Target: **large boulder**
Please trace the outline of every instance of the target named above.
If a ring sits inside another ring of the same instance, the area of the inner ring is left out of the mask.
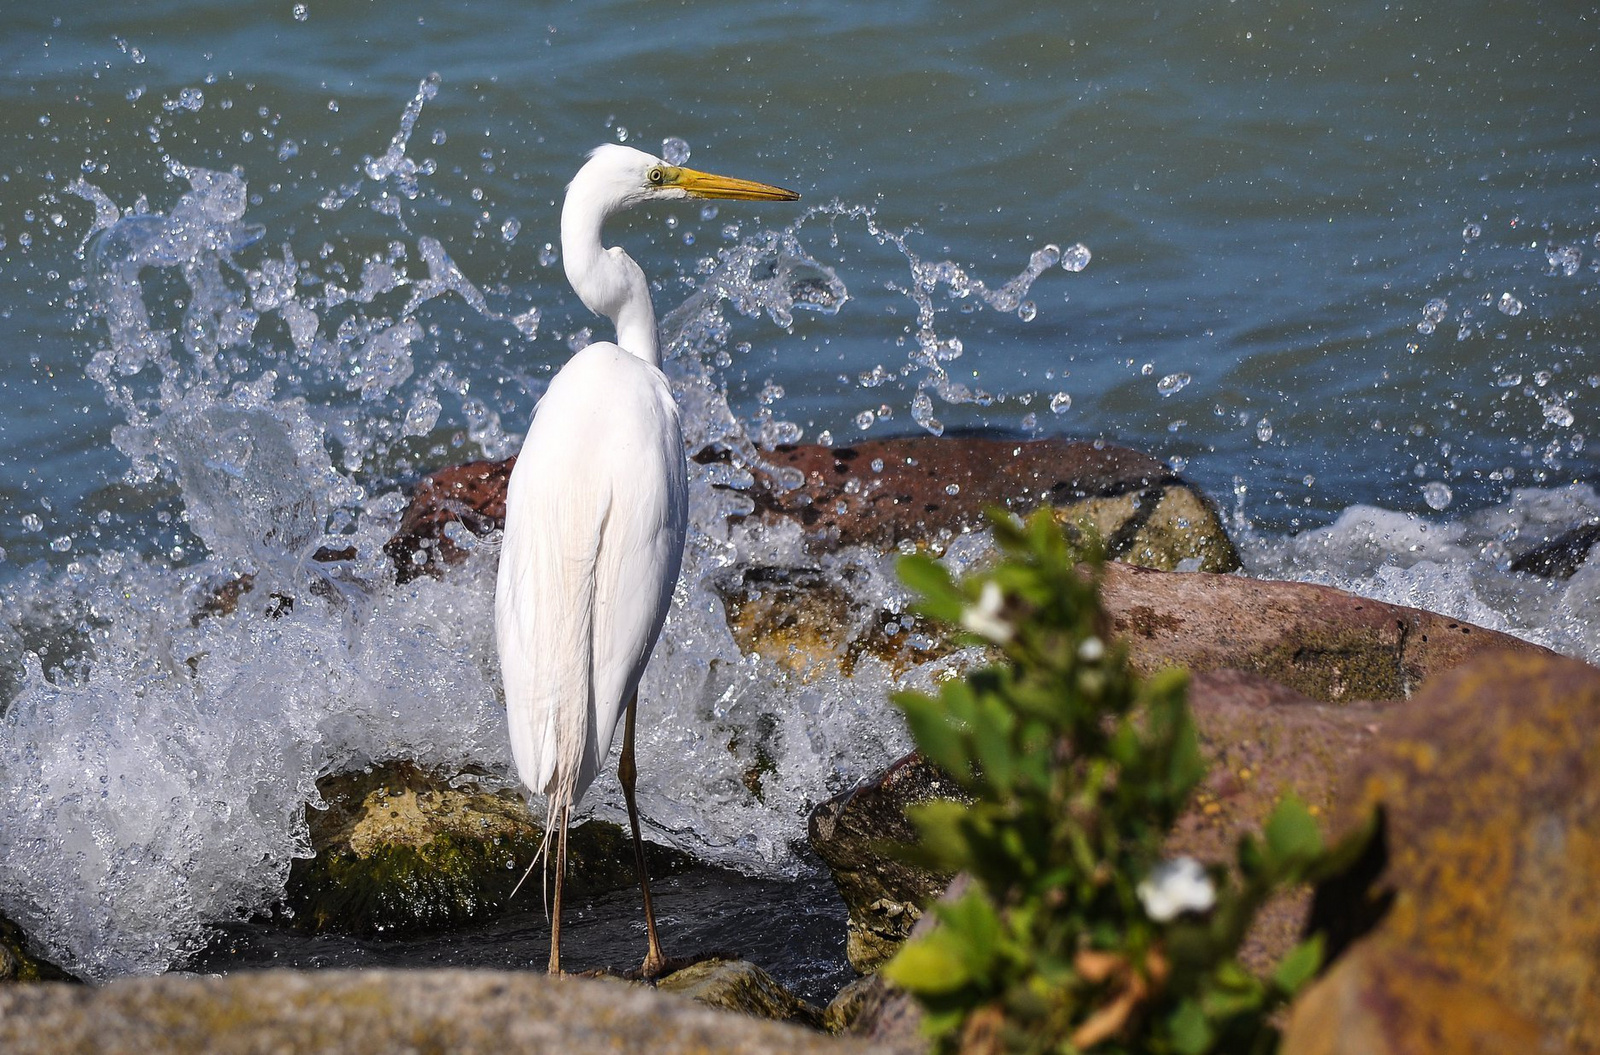
[[[215,977],[167,976],[121,980],[100,988],[51,984],[0,987],[0,1051],[13,1055],[252,1055],[264,1052],[293,1052],[299,1055],[387,1055],[404,1052],[449,1052],[453,1055],[634,1051],[666,1055],[791,1052],[813,1055],[870,1051],[869,1046],[790,1025],[721,1012],[649,988],[605,981],[511,972],[454,970],[279,971]]]
[[[315,857],[293,863],[285,898],[297,925],[316,931],[395,934],[440,929],[496,915],[512,907],[511,893],[541,845],[543,830],[520,795],[509,790],[489,791],[469,777],[423,769],[410,762],[392,761],[361,771],[324,778],[319,785],[327,810],[306,809]],[[567,889],[579,897],[637,883],[630,836],[617,825],[590,820],[569,832]],[[653,875],[679,869],[686,860],[678,851],[652,845],[647,852]],[[518,905],[535,904],[542,886],[535,876],[518,895]]]
[[[1339,777],[1374,741],[1390,708],[1378,702],[1330,706],[1260,677],[1236,670],[1197,673],[1191,684],[1190,698],[1209,772],[1168,840],[1169,855],[1189,855],[1208,862],[1230,863],[1239,837],[1256,832],[1284,794],[1296,793],[1320,817],[1328,814]],[[915,831],[905,816],[906,807],[934,798],[958,798],[961,792],[946,774],[914,754],[900,760],[873,779],[816,807],[809,821],[810,845],[829,867],[849,912],[847,955],[853,967],[866,974],[894,954],[930,903],[949,883],[951,876],[906,864],[895,857],[890,844],[915,841]],[[1245,950],[1246,962],[1259,968],[1277,960],[1294,944],[1305,918],[1308,896],[1301,894],[1274,901],[1261,916]]]
[[[1486,652],[1506,652],[1550,656],[1550,650],[1495,631],[1419,609],[1373,601],[1327,586],[1205,574],[1161,573],[1116,563],[1107,564],[1101,600],[1114,630],[1129,647],[1132,667],[1143,675],[1172,664],[1196,671],[1229,668],[1251,671],[1319,700],[1341,702],[1357,699],[1389,700],[1407,697],[1427,679]]]
[[[1211,502],[1161,461],[1139,452],[1098,443],[1055,439],[1021,440],[978,435],[921,436],[867,441],[848,447],[786,444],[764,454],[748,493],[755,507],[752,515],[767,521],[796,520],[818,550],[862,543],[886,550],[902,543],[931,544],[986,525],[985,510],[997,506],[1024,515],[1041,506],[1053,506],[1063,523],[1091,523],[1106,541],[1110,557],[1143,565],[1172,569],[1187,561],[1202,570],[1231,571],[1241,564]],[[701,452],[700,460],[715,459],[716,452]]]
[[[863,442],[852,447],[786,445],[763,453],[741,490],[749,499],[751,517],[798,522],[812,547],[821,551],[858,543],[890,548],[901,543],[935,545],[985,524],[984,510],[995,505],[1021,514],[1051,504],[1063,522],[1094,524],[1115,559],[1161,568],[1188,566],[1219,573],[1240,567],[1239,558],[1211,502],[1157,458],[1099,443],[961,436],[919,436]],[[497,462],[475,462],[439,470],[420,481],[395,535],[386,546],[402,580],[461,559],[460,530],[480,534],[504,524],[506,486],[515,458]],[[702,464],[732,460],[727,449],[705,448],[693,457]]]
[[[1572,659],[1506,654],[1476,661],[1439,678],[1386,720],[1382,736],[1353,761],[1342,783],[1336,824],[1349,827],[1382,805],[1386,831],[1376,884],[1370,891],[1347,886],[1320,892],[1315,914],[1330,921],[1367,918],[1373,905],[1388,902],[1387,912],[1295,1006],[1283,1050],[1298,1055],[1357,1051],[1379,1055],[1448,1050],[1600,1052],[1600,832],[1600,737],[1600,671]]]

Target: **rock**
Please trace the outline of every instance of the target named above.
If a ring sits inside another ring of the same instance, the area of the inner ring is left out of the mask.
[[[1113,563],[1107,565],[1101,601],[1116,633],[1129,645],[1132,667],[1143,675],[1172,664],[1198,671],[1229,668],[1252,671],[1321,701],[1340,702],[1356,699],[1389,700],[1407,697],[1428,678],[1485,652],[1506,652],[1552,656],[1550,650],[1504,634],[1422,610],[1364,599],[1331,587],[1205,574],[1164,573]]]
[[[1167,569],[1192,560],[1203,570],[1232,571],[1241,563],[1210,502],[1161,461],[1129,449],[1057,439],[1023,440],[972,435],[916,436],[862,442],[853,446],[783,445],[762,454],[766,465],[755,468],[755,485],[746,492],[756,506],[751,515],[767,521],[798,520],[818,550],[865,543],[886,550],[904,541],[924,543],[986,525],[985,509],[996,506],[1024,515],[1044,504],[1054,505],[1062,522],[1090,521],[1103,534],[1112,558]],[[706,450],[695,456],[699,462],[726,459],[725,452]]]
[[[792,1022],[814,1028],[822,1028],[824,1015],[819,1009],[796,997],[757,965],[743,960],[709,959],[690,965],[662,978],[656,985],[657,990],[686,996],[706,1006],[772,1020]]]
[[[1513,559],[1509,565],[1510,570],[1550,578],[1570,578],[1585,562],[1596,543],[1600,541],[1600,521],[1576,527],[1532,548]]]
[[[77,982],[76,978],[53,963],[36,954],[31,947],[28,937],[18,925],[4,915],[0,915],[0,985],[15,982]]]
[[[858,543],[890,548],[903,541],[930,543],[985,524],[984,509],[994,505],[1025,513],[1045,503],[1055,505],[1063,522],[1090,521],[1104,535],[1113,558],[1171,569],[1186,563],[1219,573],[1239,568],[1239,557],[1210,501],[1158,459],[1123,448],[1054,439],[1021,440],[965,435],[942,437],[920,436],[864,442],[853,447],[781,446],[764,454],[746,493],[754,507],[750,515],[769,522],[788,518],[801,524],[812,546],[820,551]],[[464,552],[450,536],[462,528],[478,535],[503,525],[505,491],[514,460],[474,462],[430,473],[417,487],[395,535],[386,546],[402,581],[460,560]],[[731,460],[727,450],[707,447],[693,456],[701,464]]]
[[[293,863],[285,897],[297,925],[316,931],[392,934],[444,928],[495,915],[511,907],[510,894],[538,850],[544,832],[518,793],[507,790],[490,793],[471,781],[421,769],[410,762],[392,761],[358,772],[324,778],[318,785],[328,810],[306,810],[316,857]],[[630,836],[618,826],[592,820],[570,830],[567,890],[580,897],[637,883]],[[678,869],[687,861],[678,851],[652,845],[646,851],[653,877]],[[535,876],[518,896],[537,900],[541,887]]]
[[[864,1043],[775,1022],[730,1015],[643,988],[580,978],[551,979],[541,974],[472,970],[390,970],[301,972],[279,970],[219,977],[167,976],[118,980],[102,988],[50,984],[0,987],[0,1050],[12,1055],[252,1055],[265,1052],[292,1052],[302,1055],[385,1055],[407,1052],[449,1052],[456,1055],[614,1051],[647,1051],[657,1055],[793,1052],[814,1055],[871,1051]]]
[[[951,876],[904,863],[888,852],[888,844],[914,842],[917,835],[905,812],[910,805],[936,798],[960,798],[960,788],[943,772],[914,753],[899,760],[875,778],[816,807],[808,820],[809,845],[828,866],[848,910],[847,959],[859,973],[871,972],[892,956],[922,914],[922,908],[947,887]]]
[[[477,535],[503,526],[505,514],[505,491],[516,457],[500,461],[477,461],[438,470],[421,480],[394,536],[385,545],[384,549],[395,562],[398,580],[403,583],[425,572],[437,575],[446,564],[459,562],[466,552],[450,538],[450,525],[457,524]]]
[[[1255,675],[1225,670],[1196,674],[1191,683],[1190,698],[1209,772],[1169,839],[1169,855],[1188,855],[1207,862],[1231,863],[1239,836],[1258,831],[1281,797],[1293,791],[1320,817],[1328,814],[1340,774],[1373,743],[1388,712],[1381,704],[1326,705]],[[849,912],[847,956],[858,972],[871,972],[894,954],[928,905],[949,883],[951,876],[904,864],[889,851],[890,842],[915,842],[915,831],[904,814],[907,807],[932,798],[959,798],[959,789],[944,773],[912,753],[875,778],[815,808],[809,822],[810,845],[829,867]],[[1261,914],[1243,953],[1246,964],[1260,969],[1275,962],[1294,944],[1304,923],[1309,896],[1303,892],[1274,902]]]
[[[1523,1022],[1538,1032],[1539,1042],[1507,1044],[1498,1050],[1600,1052],[1600,851],[1600,737],[1600,670],[1567,658],[1507,653],[1478,660],[1441,677],[1387,719],[1382,734],[1344,776],[1334,823],[1341,828],[1356,824],[1380,803],[1387,821],[1376,888],[1391,904],[1368,933],[1357,938],[1343,962],[1297,1001],[1286,1037],[1284,1052],[1471,1050],[1415,1045],[1424,1037],[1461,1036],[1461,1022],[1480,1015],[1507,1036],[1519,1035]],[[1363,918],[1374,903],[1373,890],[1319,890],[1315,915],[1331,921]],[[1377,1037],[1370,1046],[1330,1046],[1321,1029],[1335,1015],[1349,1038]]]
[[[823,1027],[828,1033],[839,1034],[851,1032],[873,994],[886,986],[879,975],[874,973],[855,980],[843,987],[828,1004],[823,1013]]]

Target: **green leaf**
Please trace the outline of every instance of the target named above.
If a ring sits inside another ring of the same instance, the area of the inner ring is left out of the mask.
[[[1324,934],[1318,933],[1293,948],[1276,967],[1272,975],[1272,982],[1284,995],[1292,996],[1314,977],[1321,966],[1324,953]]]
[[[1278,870],[1287,870],[1310,863],[1323,851],[1323,841],[1320,830],[1303,802],[1292,793],[1281,800],[1266,823],[1264,830],[1269,865]]]
[[[1168,1026],[1175,1050],[1181,1055],[1202,1055],[1210,1050],[1216,1038],[1214,1031],[1198,1001],[1188,998],[1181,1002],[1169,1019]]]
[[[949,994],[964,987],[970,979],[962,952],[945,932],[935,931],[922,938],[906,943],[892,960],[881,969],[887,979],[907,990],[919,994]]]
[[[935,867],[955,872],[967,867],[974,856],[964,825],[969,809],[966,804],[946,799],[933,799],[908,808],[907,815],[917,829],[920,837],[916,855]]]
[[[958,721],[953,721],[945,701],[914,692],[901,692],[891,696],[892,702],[906,714],[907,723],[918,748],[924,756],[959,780],[965,778],[971,767],[971,757],[968,751],[966,732]]]

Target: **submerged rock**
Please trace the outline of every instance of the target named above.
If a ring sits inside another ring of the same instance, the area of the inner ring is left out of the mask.
[[[744,960],[708,959],[678,970],[660,980],[655,987],[660,991],[685,996],[707,1006],[770,1020],[792,1022],[814,1028],[823,1026],[823,1012],[795,996],[759,966]]]
[[[577,978],[550,978],[542,974],[475,970],[389,970],[305,972],[279,970],[218,977],[168,976],[126,979],[98,988],[52,984],[0,987],[0,1050],[10,1055],[157,1055],[242,1055],[264,1052],[294,1052],[298,1055],[386,1055],[402,1052],[449,1052],[455,1055],[510,1055],[514,1053],[637,1051],[663,1055],[792,1052],[802,1055],[871,1051],[867,1045],[786,1024],[720,1012],[641,987]]]
[[[440,929],[496,915],[512,906],[510,895],[540,847],[544,832],[519,794],[509,790],[487,791],[471,780],[422,769],[409,762],[391,761],[364,771],[325,778],[318,785],[328,810],[307,809],[315,858],[295,861],[287,884],[286,901],[297,924],[310,930],[392,934]],[[591,820],[570,830],[567,889],[579,897],[637,883],[631,839],[620,826]],[[652,845],[646,849],[652,876],[674,871],[687,860],[677,851]],[[538,899],[541,886],[536,876],[523,886],[518,899]]]
[[[1187,566],[1221,573],[1239,568],[1240,560],[1211,502],[1158,459],[1130,450],[1088,442],[1001,439],[981,436],[918,436],[865,442],[852,447],[782,446],[765,453],[740,492],[750,499],[750,516],[766,521],[791,520],[800,524],[815,551],[862,543],[888,549],[903,542],[931,545],[985,525],[984,510],[994,505],[1023,514],[1045,504],[1055,506],[1063,522],[1091,522],[1104,537],[1113,558],[1160,568]],[[504,525],[506,486],[514,460],[475,462],[430,473],[417,487],[399,528],[386,547],[402,581],[458,561],[464,552],[450,537],[463,529],[478,535]],[[701,465],[732,460],[728,451],[709,447],[693,456]]]
[[[1375,744],[1355,760],[1343,780],[1337,821],[1350,826],[1380,804],[1386,813],[1384,839],[1374,856],[1377,878],[1372,889],[1338,888],[1318,891],[1318,919],[1372,923],[1330,973],[1296,1001],[1286,1037],[1284,1052],[1536,1051],[1600,1052],[1600,850],[1595,818],[1600,805],[1600,671],[1573,659],[1503,654],[1466,665],[1435,681],[1390,717]]]
[[[76,978],[53,963],[36,954],[32,949],[28,938],[19,925],[0,914],[0,984],[15,982],[42,982],[46,981],[77,982]]]

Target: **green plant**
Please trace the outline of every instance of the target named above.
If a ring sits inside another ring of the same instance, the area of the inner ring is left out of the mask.
[[[920,555],[901,560],[901,578],[923,595],[922,612],[1000,650],[1005,660],[945,684],[937,697],[910,692],[896,696],[921,752],[960,782],[973,801],[924,803],[913,814],[921,842],[906,852],[924,864],[967,875],[966,890],[933,906],[940,924],[906,945],[883,971],[924,1004],[926,1027],[943,1051],[1266,1052],[1277,1046],[1271,1015],[1315,974],[1323,960],[1320,936],[1301,943],[1264,979],[1243,968],[1237,955],[1252,918],[1274,892],[1337,870],[1365,844],[1360,833],[1330,852],[1305,806],[1291,797],[1281,802],[1258,838],[1244,838],[1238,848],[1236,878],[1223,868],[1162,860],[1162,843],[1205,771],[1181,670],[1166,670],[1145,681],[1131,674],[1122,648],[1110,640],[1097,596],[1103,561],[1094,544],[1073,545],[1046,510],[1023,523],[1006,514],[993,517],[1000,563],[957,584],[942,565]]]

